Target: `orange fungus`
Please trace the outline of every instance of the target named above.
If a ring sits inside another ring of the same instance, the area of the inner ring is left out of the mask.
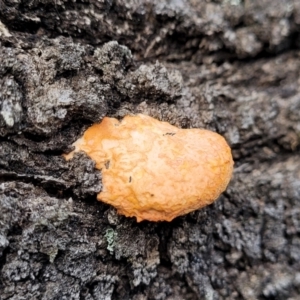
[[[230,180],[233,169],[233,161],[230,148],[223,137],[216,133],[201,129],[180,129],[166,122],[162,122],[146,115],[139,114],[135,116],[126,116],[121,122],[114,118],[105,117],[100,124],[95,124],[86,130],[83,136],[72,145],[76,146],[74,151],[65,156],[66,160],[72,158],[74,152],[83,151],[96,163],[96,168],[102,171],[103,190],[98,194],[97,199],[114,206],[120,214],[130,217],[135,216],[138,222],[143,220],[158,221],[170,221],[176,217],[198,209],[210,204],[225,190]]]

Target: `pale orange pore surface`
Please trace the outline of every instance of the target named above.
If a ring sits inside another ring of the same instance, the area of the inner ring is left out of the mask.
[[[162,122],[148,116],[140,114],[135,116],[126,116],[121,122],[114,118],[105,117],[100,124],[95,124],[86,130],[83,136],[72,145],[76,146],[74,151],[65,156],[66,160],[72,158],[74,152],[83,151],[96,163],[96,168],[102,171],[103,190],[98,194],[97,199],[114,206],[120,214],[130,217],[135,216],[138,222],[143,220],[158,221],[170,221],[176,217],[198,209],[210,204],[226,189],[232,175],[233,167],[233,161],[230,148],[223,137],[211,131],[200,129],[180,129],[166,122]]]

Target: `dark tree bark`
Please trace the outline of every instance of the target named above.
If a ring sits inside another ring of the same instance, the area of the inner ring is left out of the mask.
[[[0,0],[0,299],[131,299],[135,300],[154,299],[229,299],[299,299],[300,291],[300,61],[300,1],[294,0],[166,0]],[[121,117],[133,113],[144,113],[183,128],[207,128],[221,133],[231,145],[235,162],[234,176],[226,192],[213,205],[169,222],[137,222],[133,219],[117,215],[115,209],[95,200],[101,188],[101,171],[94,169],[94,163],[85,154],[77,154],[73,160],[66,162],[62,156],[89,125],[101,121],[104,116]]]

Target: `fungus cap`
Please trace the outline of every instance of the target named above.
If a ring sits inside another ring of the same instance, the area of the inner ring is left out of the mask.
[[[105,117],[100,124],[95,124],[86,130],[83,136],[74,143],[75,150],[65,156],[66,160],[72,158],[74,152],[83,151],[96,163],[96,168],[102,170],[103,190],[97,195],[97,199],[114,206],[120,214],[130,217],[135,216],[138,222],[143,220],[158,221],[170,221],[176,217],[201,208],[214,202],[226,188],[230,180],[233,169],[233,161],[230,148],[223,137],[214,132],[202,129],[180,129],[166,122],[162,122],[146,115],[139,114],[134,116],[126,116],[120,121],[114,118]]]

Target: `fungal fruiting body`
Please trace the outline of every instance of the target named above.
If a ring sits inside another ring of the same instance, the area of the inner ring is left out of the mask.
[[[139,114],[134,116],[126,116],[120,121],[114,118],[105,117],[100,124],[95,124],[86,130],[83,136],[72,145],[76,146],[74,151],[65,156],[66,160],[72,158],[74,152],[83,151],[96,163],[96,168],[101,169],[103,189],[98,195],[97,199],[114,206],[120,214],[130,217],[135,216],[138,222],[143,220],[158,221],[170,221],[177,216],[185,214],[211,204],[226,188],[230,180],[233,169],[233,161],[230,148],[223,137],[211,131],[200,129],[180,129],[166,122],[162,122],[146,115]]]

